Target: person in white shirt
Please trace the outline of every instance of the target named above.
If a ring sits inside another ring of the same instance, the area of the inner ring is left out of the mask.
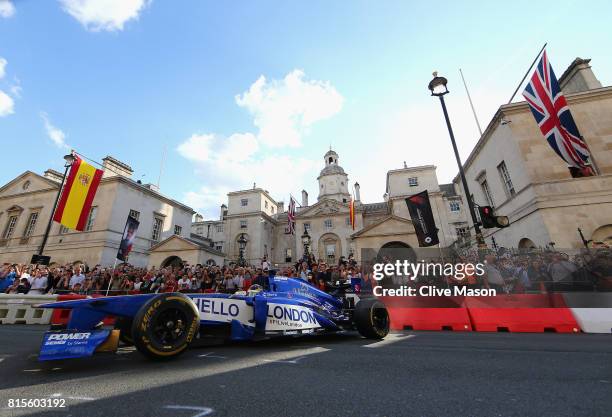
[[[191,282],[187,275],[183,275],[178,281],[178,287],[179,291],[188,290],[191,288]]]
[[[233,277],[233,281],[235,289],[238,290],[242,290],[244,286],[244,275],[245,271],[244,268],[239,268],[237,272],[239,273]]]
[[[43,294],[46,289],[48,280],[46,274],[44,277],[39,269],[37,270],[34,277],[31,280],[31,286],[28,294]]]
[[[85,277],[82,273],[80,267],[77,267],[73,275],[70,279],[69,284],[70,289],[73,289],[76,284],[82,284],[85,279]]]

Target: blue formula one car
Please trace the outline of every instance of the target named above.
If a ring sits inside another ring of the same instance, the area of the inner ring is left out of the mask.
[[[71,309],[69,321],[65,329],[53,329],[45,333],[38,360],[49,360],[86,357],[98,352],[112,352],[117,350],[119,339],[127,344],[133,344],[143,354],[152,359],[168,359],[179,355],[189,346],[208,339],[255,340],[276,336],[310,334],[356,329],[365,338],[382,339],[388,334],[390,319],[384,304],[374,298],[359,299],[350,283],[333,286],[329,294],[300,279],[275,276],[269,278],[269,291],[255,285],[248,290],[233,294],[204,294],[162,293],[91,298],[50,303],[39,306],[45,308]],[[114,316],[116,320],[114,329],[102,327],[102,320],[108,316]]]

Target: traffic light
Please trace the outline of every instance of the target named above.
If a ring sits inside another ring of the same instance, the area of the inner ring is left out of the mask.
[[[481,222],[483,228],[501,228],[509,226],[509,220],[507,216],[496,216],[491,206],[478,206]]]

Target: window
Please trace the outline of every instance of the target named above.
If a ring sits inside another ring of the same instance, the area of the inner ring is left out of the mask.
[[[182,227],[178,225],[175,225],[174,228],[174,233],[175,235],[179,235],[180,236],[182,232]]]
[[[332,244],[326,244],[325,248],[326,252],[326,255],[329,263],[334,263],[335,261],[335,256],[336,244],[334,243],[330,243]]]
[[[311,230],[311,226],[310,222],[305,222],[304,225],[304,229],[305,231],[309,231]]]
[[[470,236],[469,230],[468,227],[456,227],[455,229],[457,237],[461,239],[464,239]]]
[[[88,231],[92,231],[93,229],[94,224],[97,212],[97,208],[98,207],[95,206],[91,207],[89,215],[87,221],[85,230]]]
[[[19,216],[13,215],[15,216],[10,216],[7,222],[3,236],[4,239],[8,239],[11,238],[14,232],[18,217]]]
[[[217,243],[216,245],[215,243],[215,249],[218,251],[222,251],[222,244]]]
[[[247,221],[248,220],[240,220],[240,228],[242,229],[246,229],[248,224]]]
[[[271,213],[274,214],[275,213],[275,209],[273,205],[271,208]]]
[[[494,205],[491,192],[490,191],[487,180],[483,179],[480,184],[484,195],[488,205],[492,207],[494,207]]]
[[[497,168],[505,188],[506,193],[509,198],[515,195],[515,190],[512,183],[508,170],[506,166],[505,161],[502,161]]]
[[[408,179],[408,183],[410,187],[413,187],[418,186],[418,177],[409,177]]]
[[[70,229],[63,225],[60,225],[59,234],[62,235],[68,233]]]
[[[248,199],[241,199],[241,206],[248,206]]]
[[[266,199],[265,204],[265,209],[269,208],[268,207],[268,202]]]
[[[152,232],[151,239],[156,242],[159,241],[160,238],[163,225],[163,221],[161,218],[155,217],[154,219],[153,228]]]
[[[224,231],[223,224],[218,224],[220,225],[216,225],[216,232],[218,233],[222,233]]]
[[[347,203],[347,199],[345,198],[344,197],[342,201],[344,202],[342,203]]]
[[[137,220],[139,220],[140,212],[135,210],[131,209],[129,213],[129,216]]]
[[[331,219],[328,219],[324,220],[324,227],[328,229],[331,229],[333,226],[332,221]]]
[[[28,237],[32,235],[33,231],[34,231],[38,216],[39,212],[32,212],[29,217],[28,222],[26,226],[26,228],[24,232],[24,237]]]
[[[449,203],[449,207],[451,212],[459,212],[460,210],[460,203],[457,201],[450,201]]]

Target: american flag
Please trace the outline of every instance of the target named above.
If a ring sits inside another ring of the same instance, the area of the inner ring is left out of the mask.
[[[589,149],[580,134],[568,107],[566,100],[559,86],[558,81],[548,60],[545,50],[530,81],[522,93],[530,107],[533,115],[544,137],[553,149],[568,165],[578,168],[585,168],[589,164]]]
[[[290,197],[290,200],[288,208],[288,226],[286,230],[286,234],[292,234],[292,236],[295,232],[295,227],[296,205],[296,201],[292,198],[294,197]]]

